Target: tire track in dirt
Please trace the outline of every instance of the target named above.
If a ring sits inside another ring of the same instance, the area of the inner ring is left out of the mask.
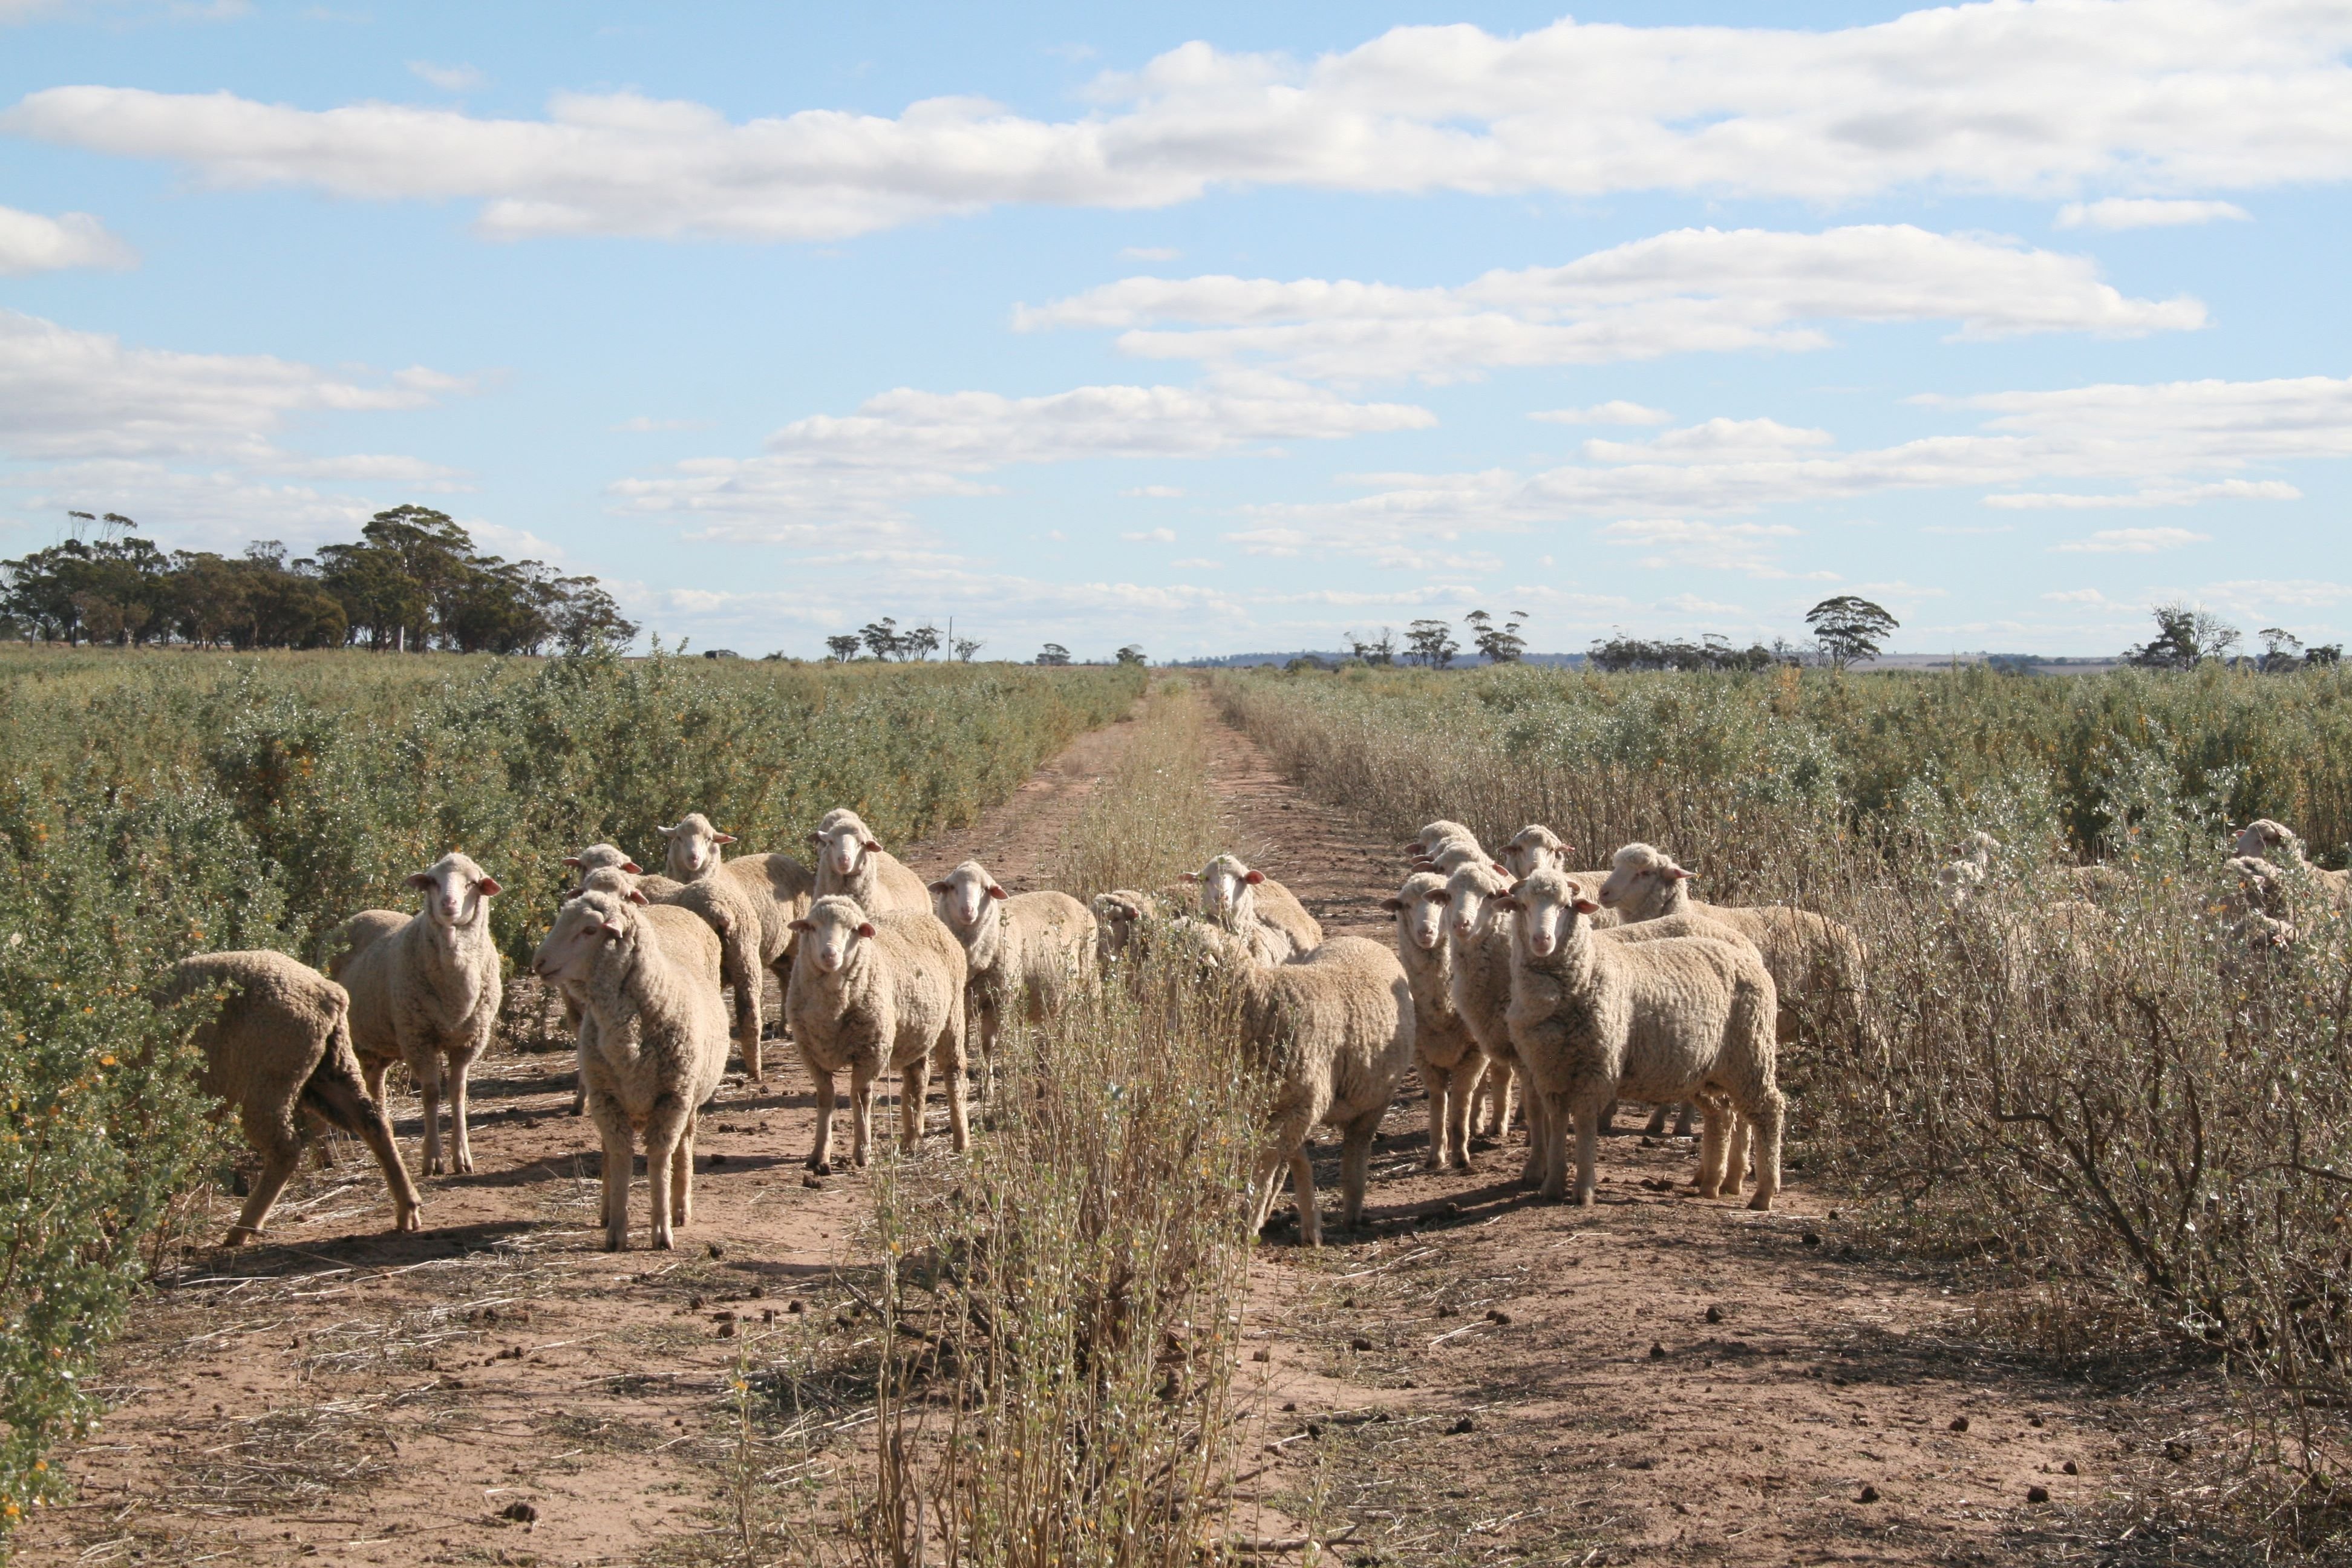
[[[1242,1526],[1266,1538],[1352,1530],[1340,1552],[1349,1560],[1783,1563],[2068,1560],[2113,1535],[2114,1494],[2146,1482],[2130,1451],[2160,1450],[2181,1413],[2097,1391],[1998,1354],[1968,1332],[1969,1306],[1931,1275],[1872,1256],[1799,1171],[1771,1215],[1688,1195],[1695,1142],[1618,1136],[1603,1146],[1601,1202],[1591,1210],[1533,1203],[1513,1184],[1524,1144],[1482,1153],[1475,1174],[1425,1173],[1427,1103],[1412,1078],[1377,1142],[1365,1228],[1309,1253],[1276,1230],[1253,1263],[1249,1357],[1242,1365],[1257,1510]],[[1306,796],[1246,735],[1218,724],[1211,773],[1252,862],[1296,891],[1327,928],[1391,941],[1394,927],[1376,903],[1402,879],[1402,856],[1339,808]],[[1328,1214],[1337,1189],[1337,1136],[1325,1131],[1316,1167]],[[2109,1561],[2135,1561],[2138,1548],[2110,1546]]]

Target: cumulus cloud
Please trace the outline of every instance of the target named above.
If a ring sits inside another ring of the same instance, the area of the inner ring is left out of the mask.
[[[84,213],[68,213],[52,217],[0,206],[0,276],[20,276],[43,271],[85,268],[125,269],[136,265],[138,259],[131,248],[107,231],[98,218]]]
[[[1612,400],[1588,407],[1535,411],[1527,416],[1532,420],[1567,425],[1621,425],[1645,426],[1672,424],[1674,416],[1671,413],[1628,401]]]
[[[1652,569],[1696,566],[1738,571],[1759,578],[1784,578],[1793,575],[1779,564],[1778,549],[1781,542],[1798,536],[1800,531],[1791,525],[1752,522],[1726,522],[1666,518],[1618,521],[1605,526],[1596,535],[1606,544],[1646,550],[1634,564]],[[1809,576],[1829,578],[1833,574],[1818,573]]]
[[[1123,541],[1133,542],[1175,543],[1177,537],[1173,530],[1163,527],[1142,531],[1122,532],[1120,536]]]
[[[1180,487],[1154,484],[1126,489],[1118,492],[1122,498],[1145,499],[1180,499],[1187,493]]]
[[[2084,539],[2059,542],[2050,547],[2055,552],[2081,553],[2151,553],[2210,542],[2211,535],[2177,527],[2153,527],[2099,531]]]
[[[2055,222],[2060,228],[2087,227],[2108,230],[2157,226],[2197,226],[2220,221],[2251,221],[2251,215],[2233,203],[2213,200],[2134,198],[2108,198],[2088,203],[2071,203],[2061,208]]]
[[[630,418],[612,426],[616,433],[652,433],[708,428],[711,421],[688,418],[665,418],[641,416]]]
[[[695,458],[659,474],[620,480],[610,490],[624,510],[651,516],[707,518],[714,531],[744,538],[813,540],[833,521],[887,522],[903,519],[910,503],[932,497],[989,494],[995,488],[982,478],[1005,467],[1104,458],[1196,458],[1255,448],[1284,439],[1328,439],[1432,426],[1435,416],[1413,405],[1352,402],[1322,389],[1256,374],[1213,377],[1197,387],[1099,385],[1025,399],[977,391],[941,394],[902,388],[874,397],[849,416],[818,416],[796,421],[771,435],[761,457]]]
[[[1876,25],[1821,30],[1559,23],[1500,37],[1472,25],[1396,27],[1354,48],[1305,61],[1187,43],[1134,70],[1098,77],[1085,115],[1042,121],[973,96],[920,100],[894,117],[816,109],[735,123],[709,106],[626,92],[556,95],[541,119],[494,119],[382,102],[312,110],[236,97],[70,85],[32,94],[5,117],[14,132],[105,153],[175,161],[226,184],[300,184],[357,198],[478,200],[485,230],[501,236],[588,233],[821,240],[1008,202],[1110,207],[1161,207],[1221,187],[1289,186],[1383,193],[1678,192],[1837,202],[1906,188],[2067,196],[2103,187],[2131,196],[2166,196],[2341,179],[2352,169],[2352,14],[2304,0],[2051,0],[1927,9]]]
[[[2099,589],[2092,587],[2079,589],[2046,592],[2040,595],[2042,599],[2054,602],[2092,605],[2105,605],[2109,602]]]
[[[2040,492],[1993,494],[1983,498],[1987,506],[2011,510],[2105,510],[2195,505],[2210,500],[2236,499],[2290,500],[2301,499],[2303,492],[2286,481],[2231,479],[2200,484],[2154,486],[2122,494],[2092,494],[2063,492]]]
[[[1311,379],[1454,378],[1496,367],[1612,363],[1690,352],[1804,351],[1827,345],[1818,321],[1955,321],[1962,337],[1996,337],[2061,330],[2123,336],[2204,326],[2204,306],[2187,297],[2162,301],[2129,298],[2100,280],[2095,261],[1983,237],[1938,234],[1908,225],[1873,225],[1808,234],[1759,230],[1683,229],[1632,242],[1553,267],[1493,271],[1459,287],[1408,288],[1346,279],[1136,277],[1014,313],[1016,328],[1122,328],[1118,346],[1141,358],[1262,363]]]

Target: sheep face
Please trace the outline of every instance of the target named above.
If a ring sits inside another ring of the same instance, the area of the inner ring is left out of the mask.
[[[1398,895],[1382,900],[1382,906],[1395,915],[1402,938],[1414,948],[1423,952],[1434,952],[1444,940],[1445,923],[1451,900],[1444,882],[1432,873],[1417,873],[1407,879]]]
[[[535,975],[560,986],[585,986],[604,949],[630,939],[635,924],[632,906],[614,893],[591,890],[566,904],[532,957],[531,967]]]
[[[1522,882],[1511,894],[1495,900],[1496,907],[1516,910],[1517,937],[1531,956],[1541,958],[1552,955],[1572,942],[1580,918],[1597,912],[1601,906],[1591,900],[1580,881],[1549,872]]]
[[[1501,860],[1513,877],[1523,879],[1541,869],[1565,869],[1571,847],[1547,827],[1540,825],[1529,825],[1519,832],[1502,850]]]
[[[956,868],[947,878],[930,884],[936,915],[953,929],[961,933],[978,930],[992,904],[1008,896],[978,861],[968,860]]]
[[[617,867],[601,867],[588,872],[582,879],[581,885],[563,896],[566,902],[590,892],[597,892],[619,898],[633,904],[643,906],[651,902],[637,888],[634,877]]]
[[[583,848],[575,855],[565,857],[562,862],[566,867],[585,873],[606,868],[614,868],[633,875],[642,875],[642,868],[622,850],[611,844],[597,844]]]
[[[816,900],[805,918],[792,921],[792,929],[801,934],[799,949],[823,974],[839,973],[854,961],[860,942],[875,936],[877,931],[863,908],[854,900],[836,895]]]
[[[2266,858],[2284,851],[2286,858],[2297,858],[2302,841],[2292,830],[2273,819],[2262,818],[2250,823],[2240,832],[2234,845],[2235,856],[2242,858]]]
[[[1237,858],[1228,854],[1215,857],[1200,874],[1188,874],[1188,879],[1200,883],[1202,912],[1207,918],[1223,925],[1237,919],[1244,888],[1265,881],[1263,874],[1246,866]]]
[[[1465,826],[1441,818],[1425,826],[1404,847],[1407,855],[1418,858],[1425,857],[1448,839],[1466,839],[1475,841],[1475,837]]]
[[[817,849],[820,860],[843,879],[856,878],[866,854],[881,852],[881,845],[872,837],[862,819],[844,811],[818,831],[809,835],[809,842]]]
[[[2227,868],[2237,875],[2239,898],[2242,908],[2250,913],[2282,919],[2287,915],[2283,875],[2277,867],[2263,858],[2241,855],[2227,861]]]
[[[721,859],[721,847],[736,842],[734,836],[719,832],[702,813],[690,813],[674,826],[656,826],[667,842],[667,870],[673,879],[683,881],[696,880]]]
[[[1611,872],[1598,889],[1598,907],[1621,910],[1647,918],[1671,910],[1679,900],[1679,885],[1696,875],[1676,864],[1670,856],[1646,844],[1635,843],[1622,847],[1612,858]]]
[[[500,885],[466,855],[452,852],[426,870],[407,877],[406,885],[424,893],[423,912],[440,926],[457,928],[473,926],[483,917],[487,900],[500,891]]]
[[[1490,905],[1495,904],[1512,887],[1509,879],[1482,862],[1457,868],[1447,879],[1444,889],[1453,918],[1452,931],[1458,939],[1467,940],[1475,933]]]

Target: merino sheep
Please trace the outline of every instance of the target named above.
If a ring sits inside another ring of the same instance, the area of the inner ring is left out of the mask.
[[[734,836],[718,831],[702,813],[690,813],[674,826],[658,827],[666,841],[666,869],[682,887],[656,901],[676,903],[706,914],[723,910],[724,920],[712,919],[726,948],[726,981],[734,993],[736,1038],[748,1079],[764,1078],[761,1045],[764,976],[774,972],[781,984],[788,973],[793,921],[803,915],[814,894],[815,875],[796,859],[778,853],[722,859],[723,847],[737,841]]]
[[[1864,1027],[1869,1023],[1860,1005],[1866,990],[1864,949],[1852,930],[1826,917],[1788,906],[1743,907],[1704,904],[1688,897],[1687,882],[1695,876],[1662,850],[1640,842],[1621,847],[1599,889],[1599,902],[1632,924],[1678,914],[1703,915],[1733,927],[1751,942],[1773,976],[1781,1010],[1777,1026],[1778,1039],[1791,1043],[1799,1032],[1795,1005],[1849,1006]]]
[[[1149,926],[1172,918],[1181,907],[1178,901],[1162,895],[1121,888],[1096,895],[1090,906],[1097,923],[1098,967],[1106,970],[1139,947]]]
[[[853,1163],[862,1168],[868,1160],[874,1080],[887,1070],[901,1073],[901,1144],[911,1151],[921,1137],[929,1076],[935,1066],[947,1081],[952,1148],[961,1152],[969,1146],[964,1078],[967,965],[963,947],[930,911],[897,910],[869,915],[853,898],[827,894],[817,899],[802,920],[788,999],[793,1038],[817,1089],[817,1132],[807,1168],[819,1174],[830,1173],[836,1073],[848,1071],[853,1117]]]
[[[2234,847],[2236,856],[2266,858],[2291,876],[2299,874],[2309,879],[2323,905],[2338,911],[2352,912],[2352,868],[2331,870],[2314,866],[2306,857],[2303,839],[2290,829],[2273,819],[2260,818],[2247,825],[2238,835]]]
[[[1579,883],[1555,871],[1539,871],[1496,901],[1514,911],[1510,1027],[1513,1040],[1547,1106],[1544,1196],[1566,1195],[1566,1133],[1576,1131],[1577,1202],[1593,1204],[1600,1119],[1604,1107],[1621,1093],[1653,1101],[1697,1100],[1705,1111],[1698,1184],[1701,1197],[1720,1192],[1733,1147],[1725,1105],[1752,1124],[1758,1170],[1752,1209],[1769,1210],[1778,1191],[1783,1100],[1776,1083],[1774,1026],[1778,1002],[1771,976],[1756,950],[1699,935],[1639,942],[1600,940],[1587,918],[1598,909]]]
[[[1243,1044],[1275,1079],[1275,1097],[1266,1120],[1266,1142],[1254,1174],[1254,1228],[1264,1228],[1279,1190],[1280,1171],[1286,1163],[1292,1174],[1303,1245],[1320,1246],[1321,1228],[1307,1142],[1315,1125],[1332,1125],[1342,1130],[1340,1226],[1351,1229],[1360,1221],[1373,1139],[1414,1051],[1415,1012],[1411,989],[1397,955],[1381,944],[1354,937],[1334,937],[1292,963],[1266,963],[1246,941],[1220,928],[1187,922],[1203,963],[1225,974],[1237,997]]]
[[[719,942],[700,921],[639,905],[633,897],[594,889],[568,902],[533,957],[533,972],[569,991],[577,986],[585,1003],[579,1049],[590,1111],[603,1139],[602,1177],[606,1251],[626,1247],[628,1201],[637,1141],[642,1135],[648,1174],[651,1247],[667,1250],[674,1245],[674,1227],[691,1223],[694,1140],[699,1110],[716,1090],[726,1070],[728,1020],[718,989]]]
[[[1412,858],[1428,858],[1447,841],[1466,841],[1474,845],[1478,841],[1472,830],[1461,823],[1440,818],[1426,825],[1404,846],[1405,854]]]
[[[1414,1050],[1429,1100],[1429,1148],[1423,1163],[1430,1170],[1473,1169],[1469,1145],[1469,1120],[1476,1089],[1487,1068],[1487,1059],[1454,1004],[1452,993],[1452,946],[1445,934],[1449,910],[1445,880],[1433,872],[1415,872],[1381,905],[1396,918],[1396,948],[1414,1001]]]
[[[1201,914],[1211,923],[1244,939],[1265,963],[1279,963],[1313,950],[1325,940],[1319,923],[1287,889],[1229,854],[1220,854],[1199,873],[1183,873],[1185,881],[1199,884]]]
[[[198,1027],[194,1039],[205,1057],[200,1087],[235,1107],[248,1143],[262,1159],[262,1169],[224,1244],[235,1247],[260,1236],[272,1209],[299,1163],[304,1131],[298,1111],[362,1138],[382,1168],[394,1203],[395,1232],[419,1228],[419,1195],[398,1153],[388,1116],[364,1083],[349,1027],[350,996],[341,986],[291,958],[275,952],[254,950],[200,953],[180,960],[161,1000],[173,1003],[210,988],[229,991],[219,1010]]]
[[[920,877],[883,849],[856,812],[838,807],[826,814],[808,840],[819,852],[814,891],[814,897],[840,896],[853,899],[870,914],[903,910],[929,913],[931,908],[929,889]],[[792,929],[800,929],[796,919]]]
[[[467,1072],[474,1058],[488,1046],[503,996],[499,958],[490,934],[488,901],[500,886],[467,855],[453,852],[405,881],[424,893],[421,913],[409,917],[392,910],[364,910],[342,928],[349,944],[332,963],[328,973],[352,995],[351,1032],[371,1097],[382,1102],[384,1075],[394,1060],[404,1062],[418,1084],[423,1102],[425,1174],[445,1171],[439,1121],[445,1077],[449,1094],[452,1150],[447,1168],[462,1173],[473,1171],[467,1121]]]
[[[2055,866],[2048,868],[2043,879],[2054,891],[2061,889],[2067,895],[2107,909],[2126,901],[2138,890],[2139,883],[2127,868],[2105,864]],[[1959,842],[1955,859],[1937,871],[1937,882],[1948,902],[1957,907],[1990,875],[1993,857],[2005,847],[1990,833],[1973,831]]]
[[[996,1041],[1006,1016],[1017,1010],[1034,1024],[1070,995],[1091,990],[1096,980],[1097,921],[1087,907],[1065,892],[1047,890],[1009,896],[979,861],[968,859],[931,886],[937,915],[962,945],[967,962],[967,1027],[976,1023],[983,1065],[982,1093],[993,1080]]]
[[[1678,937],[1703,936],[1752,948],[1754,944],[1745,933],[1714,917],[1716,911],[1710,908],[1704,913],[1690,912],[1642,922],[1608,927],[1601,926],[1599,915],[1592,917],[1597,932],[1604,939],[1636,943]],[[1647,1135],[1665,1134],[1670,1113],[1674,1118],[1673,1135],[1690,1136],[1697,1107],[1686,1100],[1678,1105],[1657,1104],[1643,1130]],[[1736,1191],[1746,1169],[1745,1162],[1735,1159],[1729,1173],[1729,1186]],[[1588,889],[1599,886],[1601,878],[1569,872],[1570,879]],[[1603,1115],[1601,1131],[1612,1132],[1617,1105],[1613,1100]]]
[[[1507,907],[1497,902],[1511,888],[1510,879],[1487,865],[1464,866],[1446,879],[1443,900],[1450,910],[1450,994],[1454,1009],[1477,1042],[1487,1064],[1483,1079],[1494,1116],[1483,1131],[1498,1141],[1507,1135],[1515,1088],[1529,1123],[1529,1150],[1520,1180],[1531,1184],[1542,1179],[1540,1119],[1544,1110],[1542,1100],[1529,1092],[1525,1069],[1508,1030],[1512,917]]]
[[[1568,858],[1574,847],[1544,825],[1531,824],[1520,830],[1499,854],[1503,866],[1514,879],[1523,879],[1539,869],[1552,869],[1595,887],[1608,875],[1607,870],[1587,870],[1571,868]],[[1604,919],[1595,922],[1604,928],[1612,922]]]

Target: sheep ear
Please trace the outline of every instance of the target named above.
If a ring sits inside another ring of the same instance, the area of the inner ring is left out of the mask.
[[[642,868],[633,860],[624,860],[618,868],[632,875],[643,875]]]
[[[824,834],[813,831],[806,835],[806,841],[813,846],[822,846],[826,842]]]
[[[1496,871],[1507,875],[1510,874],[1508,866],[1499,861],[1490,861],[1493,869]]]
[[[945,894],[950,891],[952,888],[952,882],[946,880],[941,880],[929,883],[929,890],[936,894]]]
[[[1444,905],[1450,904],[1452,896],[1449,889],[1438,889],[1431,891],[1425,895],[1430,901]]]
[[[1391,912],[1401,912],[1405,906],[1402,900],[1393,896],[1381,900],[1381,907]]]
[[[625,929],[620,922],[608,919],[600,923],[599,931],[609,940],[617,940],[625,933]]]
[[[581,858],[577,856],[568,856],[563,858],[561,863],[568,868],[579,868],[583,863]]]
[[[789,929],[798,932],[809,932],[814,930],[813,923],[805,919],[796,919],[790,922]]]
[[[625,895],[626,900],[640,906],[649,906],[651,900],[640,890],[632,888]]]
[[[991,884],[987,889],[988,895],[992,900],[1003,900],[1008,896],[1003,889],[1000,886]]]
[[[863,841],[863,847],[866,851],[877,853],[882,851],[882,847],[879,843],[869,838]]]
[[[860,937],[871,939],[877,935],[876,929],[870,922],[862,922],[856,928],[857,933]]]
[[[1694,879],[1697,874],[1690,870],[1677,867],[1669,869],[1667,875],[1673,879],[1677,881]]]
[[[736,836],[723,833],[716,834],[713,841],[720,845],[726,845],[732,844],[738,841]]]
[[[501,885],[493,878],[486,875],[477,882],[477,888],[484,897],[496,897],[502,889]]]
[[[1588,915],[1599,912],[1601,906],[1580,896],[1573,900],[1572,907],[1579,913]]]
[[[1496,896],[1489,901],[1493,907],[1514,911],[1521,910],[1524,906],[1514,895],[1506,894]]]
[[[1255,869],[1248,871],[1243,879],[1245,883],[1252,885],[1257,885],[1263,883],[1265,879],[1264,874]]]
[[[1188,871],[1181,874],[1181,879],[1188,883],[1198,883],[1201,879],[1200,873]]]
[[[675,835],[677,831],[677,826],[664,826],[657,824],[657,832],[667,838]]]
[[[420,872],[411,874],[404,879],[405,885],[412,889],[422,889],[432,886],[434,879],[428,873]]]

